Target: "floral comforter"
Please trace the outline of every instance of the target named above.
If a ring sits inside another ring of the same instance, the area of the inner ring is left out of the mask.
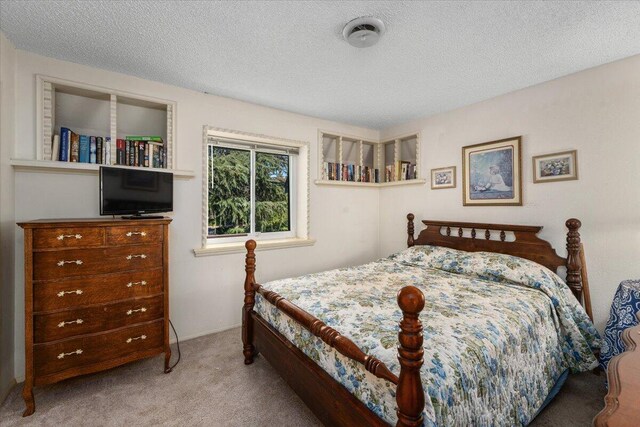
[[[417,246],[368,264],[266,283],[265,288],[276,292],[352,340],[366,353],[375,356],[387,365],[392,372],[399,374],[396,345],[401,312],[396,303],[396,293],[405,285],[415,285],[423,291],[427,302],[420,317],[424,327],[424,363],[421,373],[426,395],[425,426],[508,426],[528,424],[538,411],[559,377],[567,369],[576,372],[588,370],[598,363],[592,351],[600,347],[600,339],[593,325],[564,282],[553,272],[533,262],[513,256],[482,252],[472,253],[431,246]],[[255,309],[261,316],[385,421],[395,426],[395,385],[375,377],[361,365],[339,354],[257,294]]]

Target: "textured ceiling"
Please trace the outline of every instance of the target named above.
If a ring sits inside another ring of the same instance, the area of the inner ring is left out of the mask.
[[[309,2],[95,1],[1,1],[0,6],[0,29],[20,49],[74,62],[295,112],[378,129],[423,116],[435,114],[601,64],[640,53],[640,2],[466,2],[340,2],[318,1]],[[374,15],[384,20],[388,30],[377,45],[367,49],[353,48],[340,38],[343,25],[354,17]]]

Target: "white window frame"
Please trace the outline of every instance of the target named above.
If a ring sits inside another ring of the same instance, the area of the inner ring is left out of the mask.
[[[309,163],[309,142],[291,140],[207,126],[203,126],[202,207],[202,247],[194,249],[195,256],[202,256],[228,253],[243,252],[245,242],[250,239],[257,240],[257,250],[261,250],[313,245],[316,240],[309,238]],[[251,152],[251,224],[252,228],[249,233],[241,236],[231,236],[209,237],[208,232],[208,165],[208,149],[211,139],[219,140],[217,144],[228,148],[243,149]],[[275,149],[271,152],[281,154],[286,149],[297,149],[298,154],[290,156],[290,167],[289,171],[290,183],[290,231],[284,232],[262,233],[256,233],[253,228],[255,224],[255,193],[254,180],[255,152],[270,152],[269,145]],[[251,144],[261,146],[251,151]]]

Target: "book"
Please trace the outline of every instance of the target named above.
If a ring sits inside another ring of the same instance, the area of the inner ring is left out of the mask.
[[[70,129],[65,127],[61,127],[60,136],[60,152],[59,161],[69,161],[70,145]]]
[[[94,136],[90,136],[89,139],[90,143],[89,144],[90,151],[89,156],[89,163],[93,164],[97,163],[97,144],[96,137]]]
[[[132,141],[134,149],[134,159],[133,166],[138,166],[139,164],[139,141]]]
[[[394,165],[386,165],[385,168],[385,182],[389,182],[394,181],[393,166]]]
[[[80,161],[79,154],[80,146],[79,148],[80,141],[79,143],[80,136],[74,132],[70,131],[70,154],[69,161],[72,162],[78,162]]]
[[[146,145],[145,143],[145,151],[144,158],[145,160],[144,165],[145,167],[149,167],[150,165],[150,149],[151,145],[147,143]]]
[[[144,167],[145,155],[146,150],[144,141],[138,141],[138,166],[143,167]]]
[[[127,141],[128,140],[135,141],[151,141],[156,142],[163,143],[163,141],[162,137],[158,136],[126,136]]]
[[[101,137],[96,137],[96,163],[101,164],[103,164],[103,159],[104,155],[103,150],[103,138]]]
[[[122,139],[117,139],[116,142],[116,165],[120,165],[124,164],[124,140]]]
[[[131,153],[131,142],[130,140],[126,140],[124,141],[125,151],[125,160],[124,165],[131,165],[130,161]]]
[[[60,136],[58,135],[54,135],[52,139],[52,141],[51,160],[59,160],[60,152]]]
[[[159,168],[160,166],[160,148],[154,145],[150,145],[152,151],[153,167],[155,168]]]
[[[89,163],[90,157],[90,143],[89,136],[85,135],[80,135],[79,140],[79,162],[85,163]]]

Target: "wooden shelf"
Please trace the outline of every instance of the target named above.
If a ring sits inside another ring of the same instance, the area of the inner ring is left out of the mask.
[[[76,163],[53,161],[18,159],[11,159],[10,163],[16,171],[47,172],[73,174],[97,174],[100,166],[114,167],[128,169],[167,172],[173,173],[176,178],[185,179],[192,179],[195,175],[194,171],[188,170],[163,169],[159,168],[137,167],[114,165],[108,165],[81,163]]]
[[[406,186],[404,185],[421,185],[426,184],[427,180],[425,179],[412,179],[410,180],[395,181],[377,184],[381,187]]]
[[[346,181],[320,180],[316,180],[313,182],[317,185],[332,186],[359,187],[387,187],[398,186],[415,185],[419,185],[426,184],[426,180],[422,179],[414,179],[412,180],[396,181],[392,182],[380,183],[358,182]]]
[[[78,134],[89,136],[98,136],[111,139],[110,154],[111,162],[115,164],[118,139],[124,139],[129,135],[157,135],[163,139],[166,165],[173,170],[179,166],[176,157],[177,151],[175,122],[177,105],[175,101],[158,98],[42,75],[36,75],[37,102],[36,107],[36,152],[35,159],[39,161],[51,161],[52,137],[60,132],[63,126]]]

